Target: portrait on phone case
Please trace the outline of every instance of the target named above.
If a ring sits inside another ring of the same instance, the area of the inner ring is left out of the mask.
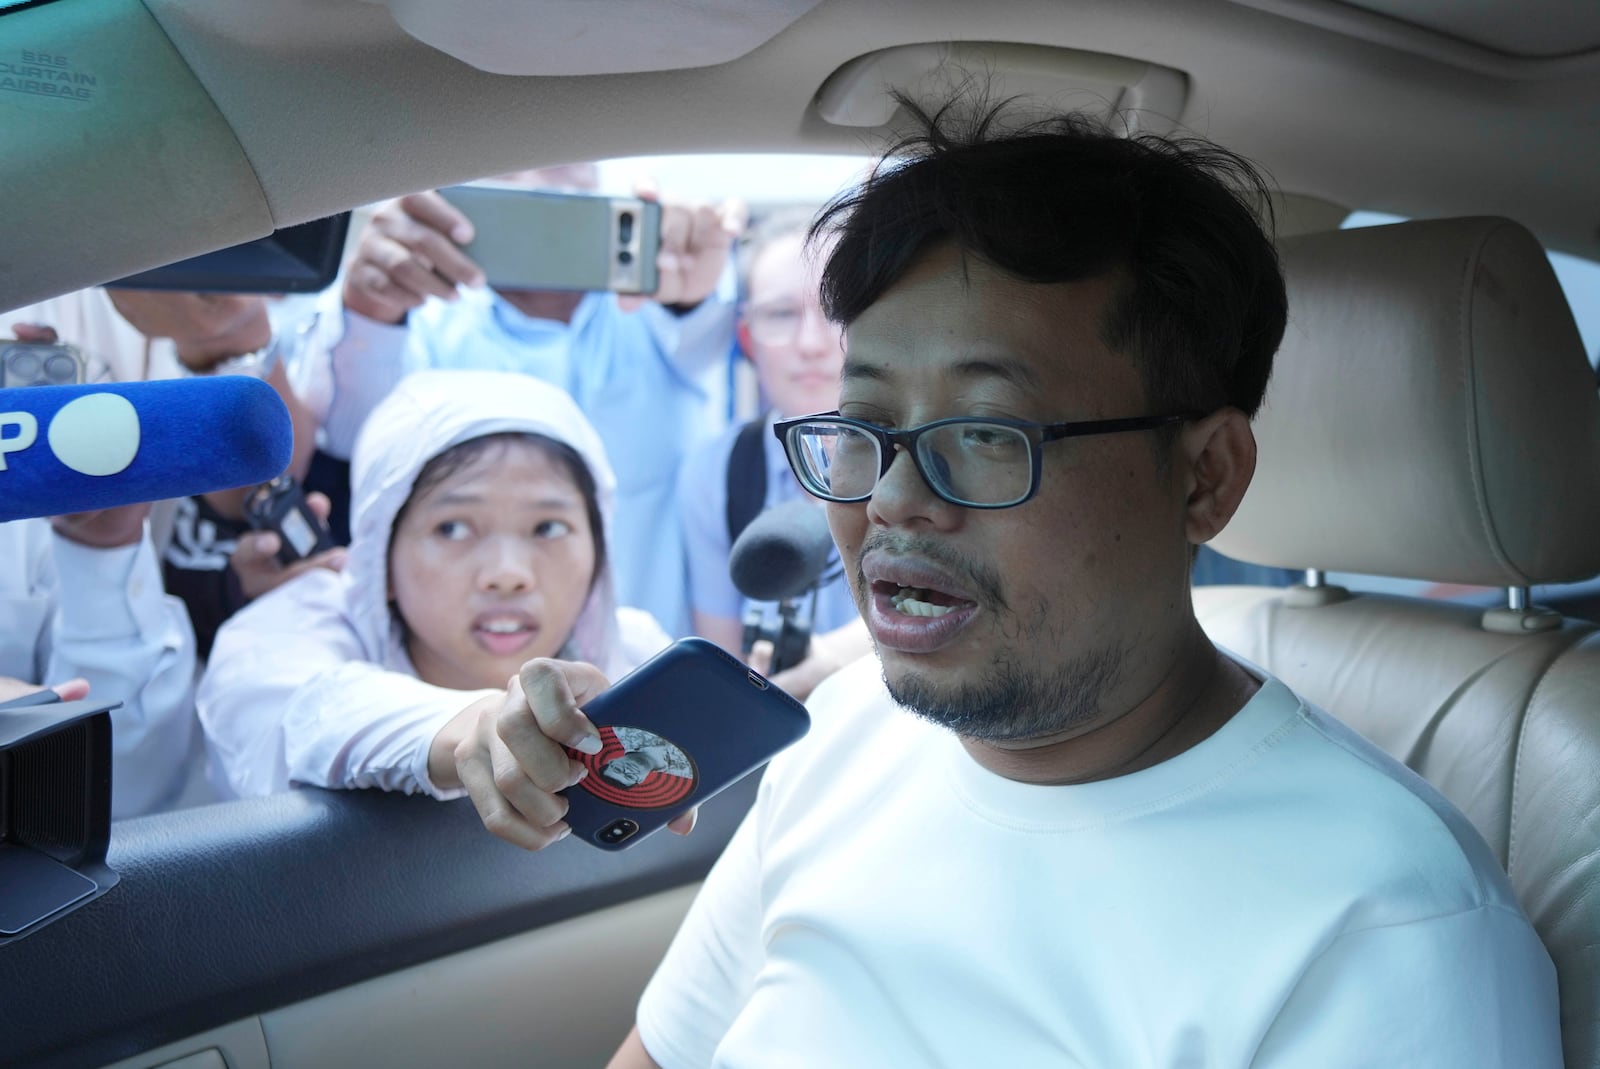
[[[641,809],[663,808],[680,801],[692,791],[697,778],[694,762],[682,748],[654,732],[632,726],[603,726],[599,730],[603,746],[598,754],[588,755],[569,749],[569,754],[586,765],[590,772],[578,786],[612,805]]]

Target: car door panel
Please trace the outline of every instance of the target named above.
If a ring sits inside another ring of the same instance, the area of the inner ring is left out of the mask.
[[[109,860],[122,882],[102,899],[0,951],[0,1064],[49,1067],[106,1064],[264,1013],[268,1037],[281,1034],[291,1057],[315,1057],[316,1043],[298,1045],[286,1031],[322,1015],[313,1007],[271,1017],[270,1011],[695,882],[703,877],[754,798],[756,778],[751,776],[702,807],[699,825],[687,839],[663,833],[614,855],[570,840],[533,855],[488,835],[470,803],[370,792],[300,791],[121,822],[114,826]],[[661,950],[675,925],[670,908],[650,906],[622,944],[637,944],[629,969]],[[382,1033],[384,1024],[375,1011],[345,1024]],[[548,970],[541,951],[529,951],[529,969]],[[514,1015],[523,1004],[509,991],[502,1009]],[[630,1015],[612,1006],[606,1021],[626,1022]],[[560,967],[539,982],[542,989],[559,983]],[[429,987],[433,973],[423,972],[415,982]],[[513,976],[516,967],[502,964],[498,975]],[[651,922],[666,929],[649,941]],[[574,936],[551,932],[559,946]]]

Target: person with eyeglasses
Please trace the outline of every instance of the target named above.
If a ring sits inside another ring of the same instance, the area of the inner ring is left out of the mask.
[[[757,642],[752,650],[744,650],[745,621],[754,614],[774,632],[780,607],[776,602],[756,602],[742,596],[729,575],[731,549],[744,527],[762,511],[808,497],[770,430],[777,420],[835,409],[844,357],[841,333],[821,312],[814,259],[805,255],[806,231],[816,211],[797,207],[776,211],[756,221],[739,251],[742,302],[737,330],[740,347],[754,368],[766,411],[750,423],[732,427],[690,452],[679,475],[678,502],[686,548],[693,631],[766,672],[772,659],[771,642]],[[798,599],[792,610],[810,622],[812,638],[806,658],[774,675],[772,680],[801,700],[827,675],[871,650],[844,573],[835,568],[825,570],[816,589]]]
[[[1252,425],[1287,318],[1286,290],[1273,245],[1256,213],[1269,189],[1245,159],[1203,140],[1119,136],[1077,114],[1021,126],[1016,103],[992,112],[950,107],[822,216],[821,233],[837,238],[821,275],[822,306],[847,335],[838,411],[779,421],[774,428],[802,485],[820,499],[877,653],[830,676],[811,695],[812,732],[767,768],[754,807],[707,878],[643,997],[612,1068],[970,1066],[1560,1066],[1555,970],[1494,856],[1465,817],[1414,774],[1263,671],[1213,646],[1195,618],[1189,589],[1192,555],[1231,519],[1255,471]]]

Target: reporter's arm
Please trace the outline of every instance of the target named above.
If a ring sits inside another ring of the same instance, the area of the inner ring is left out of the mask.
[[[366,651],[343,615],[342,576],[317,568],[247,607],[222,627],[195,702],[212,751],[234,792],[248,797],[282,791],[296,783],[335,788],[373,787],[452,798],[461,793],[438,790],[427,777],[427,747],[437,729],[483,692],[463,692],[436,687],[373,662],[379,651]]]
[[[682,376],[692,382],[709,373],[722,374],[727,365],[735,337],[737,291],[736,278],[730,265],[716,287],[689,310],[679,311],[654,303],[644,305],[637,313],[646,324],[657,347],[668,363]]]
[[[353,453],[355,440],[370,411],[383,400],[404,375],[413,356],[420,351],[421,338],[403,322],[396,324],[381,323],[335,304],[323,317],[329,325],[319,323],[312,342],[317,348],[307,358],[328,360],[330,385],[326,412],[322,414],[323,449],[331,456],[347,461]],[[418,366],[426,361],[418,355]]]
[[[141,523],[141,537],[134,544],[105,548],[79,543],[57,531],[53,545],[58,583],[58,609],[52,627],[46,680],[86,679],[95,698],[124,703],[113,712],[113,817],[120,818],[150,813],[175,802],[190,782],[201,778],[199,736],[192,710],[196,667],[195,641],[183,603],[164,593],[158,560]]]

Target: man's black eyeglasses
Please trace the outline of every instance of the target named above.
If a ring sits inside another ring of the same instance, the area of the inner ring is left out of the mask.
[[[926,485],[941,499],[963,507],[993,509],[1017,506],[1029,500],[1039,490],[1042,444],[1067,438],[1148,430],[1201,417],[1202,413],[1191,413],[1049,424],[996,418],[958,417],[943,419],[905,430],[892,430],[830,412],[778,422],[773,428],[797,477],[808,492],[827,501],[849,503],[867,500],[893,461],[897,444],[907,451]]]

